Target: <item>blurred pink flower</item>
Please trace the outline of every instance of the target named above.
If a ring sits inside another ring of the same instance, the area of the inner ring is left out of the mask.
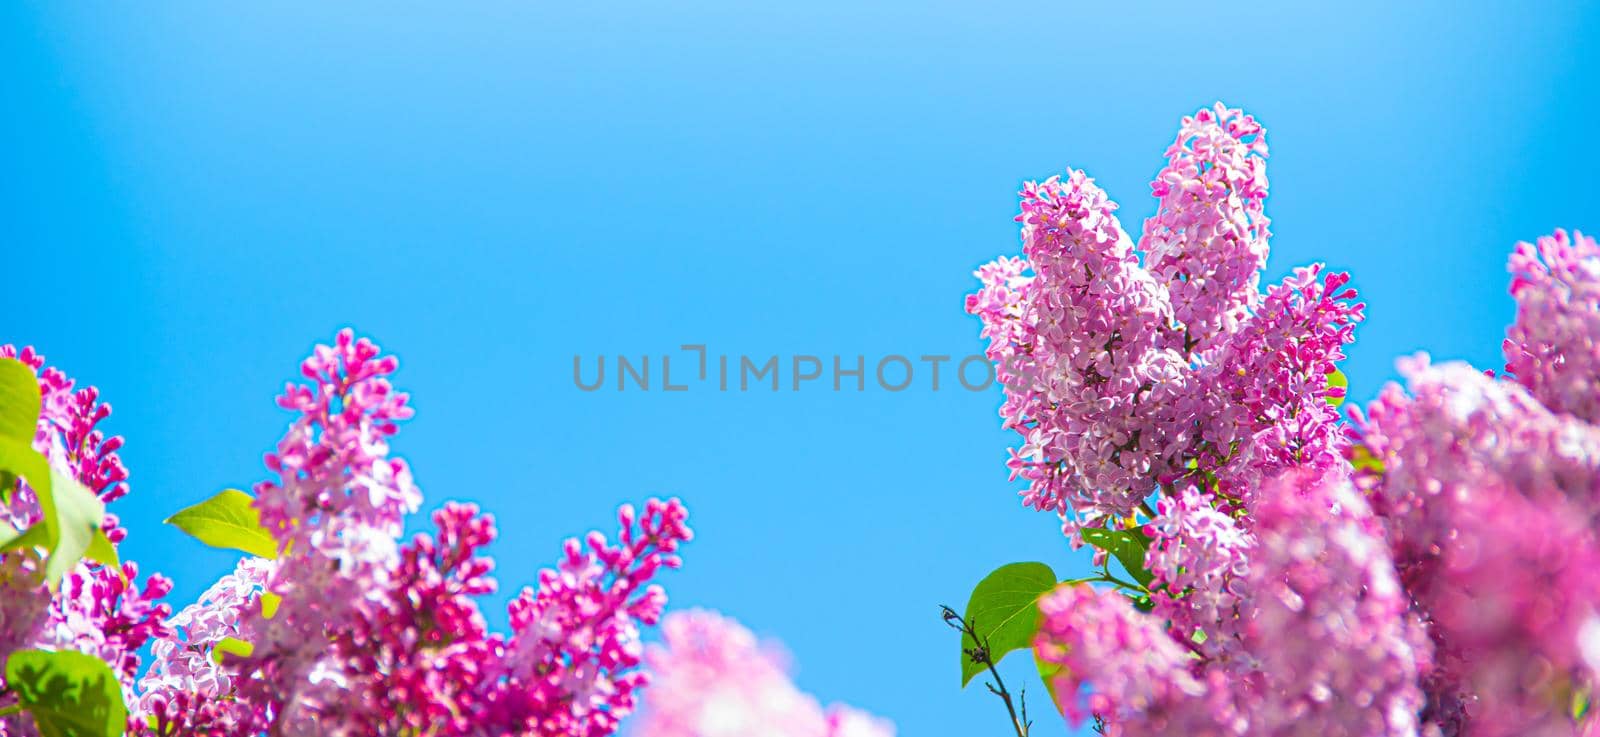
[[[789,678],[786,655],[772,644],[759,642],[752,633],[734,620],[710,611],[695,610],[670,614],[663,625],[664,644],[648,648],[645,658],[655,680],[645,692],[645,709],[630,730],[632,737],[746,737],[757,733],[771,737],[894,737],[893,724],[850,707],[836,704],[824,709],[813,696],[800,691]]]

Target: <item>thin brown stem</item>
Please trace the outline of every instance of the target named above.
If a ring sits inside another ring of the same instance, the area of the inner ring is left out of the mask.
[[[962,633],[964,639],[970,639],[974,647],[963,649],[972,662],[982,664],[988,671],[993,681],[985,684],[992,693],[1001,698],[1007,710],[1016,737],[1029,737],[1031,722],[1027,717],[1024,691],[1014,700],[999,674],[991,654],[987,638],[980,638],[976,630],[975,620],[965,620],[950,607],[943,605],[942,609],[944,621],[951,627]],[[1020,717],[1018,712],[1020,706]]]

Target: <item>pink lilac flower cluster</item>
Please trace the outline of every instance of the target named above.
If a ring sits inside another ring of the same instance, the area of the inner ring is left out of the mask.
[[[41,561],[36,551],[24,550],[0,554],[0,662],[12,652],[22,649],[78,650],[105,660],[130,696],[141,662],[140,652],[150,641],[167,636],[168,605],[160,601],[170,590],[172,582],[156,573],[139,585],[137,564],[125,561],[119,569],[86,560],[73,567],[53,591],[44,579]],[[59,369],[45,366],[44,357],[29,347],[0,346],[0,358],[14,359],[37,373],[41,395],[41,412],[32,445],[55,469],[84,485],[106,503],[126,495],[128,473],[117,452],[123,445],[122,437],[107,437],[98,427],[112,412],[94,387],[77,388],[75,382]],[[25,481],[18,479],[5,504],[0,504],[0,521],[20,531],[38,522],[42,516],[37,497]],[[30,720],[16,715],[0,718],[0,737],[20,737],[36,734]],[[114,515],[107,514],[101,525],[114,547],[127,537]]]
[[[1231,660],[1243,656],[1244,623],[1238,615],[1243,602],[1247,600],[1248,552],[1254,540],[1233,517],[1216,510],[1208,496],[1191,486],[1158,501],[1157,516],[1150,527],[1153,540],[1145,561],[1153,579],[1151,598],[1156,615],[1167,622],[1172,635],[1191,644],[1199,653],[1214,660]]]
[[[1263,130],[1247,115],[1218,106],[1187,119],[1154,186],[1159,210],[1145,225],[1142,265],[1112,216],[1114,207],[1081,171],[1023,189],[1023,259],[1003,258],[977,272],[984,285],[966,304],[982,321],[1005,393],[1002,418],[1023,437],[1009,467],[1028,482],[1025,503],[1061,513],[1070,538],[1089,525],[1127,531],[1142,512],[1149,583],[1128,594],[1069,585],[1045,597],[1035,649],[1040,659],[1063,667],[1052,683],[1061,710],[1077,723],[1092,717],[1108,735],[1564,735],[1600,733],[1600,719],[1590,716],[1600,665],[1600,361],[1600,250],[1593,239],[1563,232],[1518,247],[1509,262],[1518,314],[1505,342],[1506,372],[1500,378],[1460,364],[1433,365],[1423,355],[1400,362],[1408,387],[1392,386],[1345,425],[1331,403],[1344,395],[1327,380],[1364,313],[1345,277],[1311,265],[1263,293],[1257,289],[1267,238]]]
[[[265,463],[276,477],[255,486],[255,504],[263,527],[278,543],[275,559],[247,558],[176,616],[160,599],[171,589],[168,580],[153,575],[139,588],[135,563],[124,563],[119,571],[85,560],[52,589],[43,579],[41,555],[31,550],[0,554],[0,661],[20,649],[74,650],[98,656],[120,679],[130,709],[129,734],[168,737],[355,735],[602,737],[615,733],[649,680],[643,666],[642,628],[659,622],[667,597],[652,581],[662,569],[679,567],[678,547],[692,537],[681,502],[651,499],[641,511],[624,504],[614,542],[598,533],[567,541],[562,558],[509,605],[510,634],[489,632],[476,599],[495,590],[492,561],[482,554],[496,534],[493,519],[467,504],[447,504],[433,514],[435,532],[400,541],[405,516],[422,501],[405,462],[390,456],[388,441],[412,410],[388,380],[398,364],[346,330],[303,363],[304,384],[290,384],[278,402],[297,416]],[[38,373],[44,406],[34,445],[58,472],[67,472],[109,503],[127,493],[127,473],[116,453],[122,442],[95,429],[111,412],[93,389],[80,389],[31,350],[3,346],[0,357],[16,359]],[[0,521],[22,530],[41,518],[34,491],[19,479],[0,511]],[[0,737],[30,737],[38,733],[27,712],[0,717]],[[109,514],[102,527],[114,545],[127,535]],[[148,645],[152,662],[140,676],[140,650]]]
[[[1079,584],[1062,587],[1041,602],[1042,622],[1035,650],[1043,660],[1064,666],[1053,685],[1064,714],[1078,723],[1091,714],[1103,721],[1107,734],[1126,735],[1416,735],[1423,702],[1418,675],[1429,665],[1430,644],[1408,611],[1408,602],[1385,547],[1379,522],[1342,470],[1303,468],[1284,473],[1261,490],[1252,541],[1240,555],[1222,555],[1195,542],[1227,540],[1229,526],[1216,520],[1180,523],[1200,568],[1229,582],[1209,589],[1198,579],[1188,593],[1148,614],[1137,610],[1128,596]],[[1182,608],[1189,595],[1202,599],[1201,605]],[[1202,612],[1217,618],[1197,627]],[[1168,549],[1150,558],[1171,558],[1175,551]],[[1233,559],[1219,574],[1217,559]],[[1183,514],[1204,519],[1206,514],[1190,509]],[[1194,503],[1190,494],[1179,505]]]
[[[1176,320],[1185,327],[1194,350],[1203,354],[1224,343],[1259,303],[1259,280],[1268,256],[1269,221],[1263,210],[1268,188],[1265,167],[1267,152],[1263,129],[1252,117],[1220,106],[1185,119],[1175,142],[1166,153],[1168,161],[1151,186],[1160,203],[1156,215],[1146,221],[1139,248],[1147,255],[1147,267],[1167,289]]]
[[[224,668],[215,652],[227,637],[242,642],[251,642],[255,634],[245,628],[245,613],[260,605],[260,595],[271,571],[271,562],[260,558],[245,558],[238,563],[235,570],[219,579],[200,598],[167,621],[170,634],[153,642],[151,666],[138,683],[140,698],[137,711],[146,717],[143,728],[160,735],[175,734],[225,734],[231,725],[251,721],[252,707],[232,697],[238,674],[231,668]]]
[[[650,500],[640,516],[628,505],[619,509],[619,538],[613,545],[598,533],[590,533],[585,541],[568,540],[559,568],[540,571],[538,592],[526,588],[510,607],[513,636],[506,655],[505,684],[491,704],[496,723],[527,724],[530,734],[598,737],[614,732],[619,720],[635,710],[636,692],[648,679],[639,669],[642,655],[639,626],[658,623],[665,604],[665,593],[648,582],[660,567],[678,567],[677,544],[690,538],[681,503]]]
[[[1352,412],[1359,480],[1381,516],[1401,579],[1437,653],[1438,666],[1424,681],[1426,719],[1444,735],[1564,735],[1600,729],[1586,707],[1600,682],[1600,429],[1595,390],[1600,366],[1600,249],[1591,237],[1560,231],[1533,244],[1519,243],[1509,262],[1517,314],[1504,342],[1505,375],[1498,377],[1455,362],[1434,364],[1423,354],[1399,362],[1407,387],[1391,385],[1363,411]]]
[[[1600,331],[1600,249],[1593,238],[1558,230],[1553,235],[1537,239],[1535,244],[1519,243],[1508,264],[1513,276],[1511,292],[1518,302],[1518,315],[1505,340],[1506,369],[1551,411],[1568,414],[1591,423],[1600,420],[1600,345],[1593,340]]]
[[[1236,713],[1220,671],[1202,672],[1192,667],[1196,657],[1180,640],[1169,635],[1157,619],[1138,611],[1127,597],[1114,592],[1081,585],[1063,586],[1040,600],[1041,622],[1035,652],[1040,661],[1057,667],[1051,686],[1063,713],[1076,725],[1093,715],[1111,737],[1181,734],[1208,737],[1242,733],[1243,716]]]
[[[1026,480],[1025,504],[1059,513],[1074,544],[1080,526],[1107,526],[1130,515],[1158,489],[1207,484],[1209,493],[1237,507],[1265,479],[1292,465],[1338,463],[1348,441],[1332,427],[1337,416],[1326,400],[1343,394],[1327,381],[1364,312],[1344,273],[1324,273],[1320,264],[1304,268],[1262,294],[1258,286],[1267,255],[1265,133],[1252,117],[1220,105],[1187,117],[1152,188],[1160,204],[1139,241],[1145,261],[1115,217],[1116,204],[1081,171],[1024,186],[1022,194],[1023,259],[1001,258],[976,272],[984,286],[967,299],[967,311],[980,317],[1006,398],[1000,416],[1022,438],[1009,463],[1014,477]]]
[[[1292,470],[1269,482],[1254,510],[1257,544],[1250,554],[1247,590],[1251,593],[1240,614],[1246,623],[1245,649],[1253,658],[1255,690],[1240,705],[1252,715],[1251,729],[1258,734],[1349,737],[1416,734],[1422,702],[1418,675],[1429,666],[1431,649],[1419,626],[1407,615],[1408,599],[1400,586],[1377,519],[1341,469],[1319,471],[1308,467]]]
[[[645,656],[655,680],[645,695],[645,708],[628,733],[634,737],[745,737],[756,733],[776,737],[894,737],[893,724],[846,705],[835,704],[824,709],[814,697],[799,690],[790,679],[787,654],[772,644],[759,641],[747,628],[730,618],[709,611],[695,610],[670,614],[663,625],[664,643],[649,647]]]
[[[171,631],[154,645],[155,663],[144,680],[134,730],[155,736],[364,735],[378,734],[600,737],[614,733],[647,679],[641,666],[641,627],[659,620],[666,597],[651,581],[659,570],[678,566],[677,548],[692,537],[681,502],[649,500],[642,513],[622,506],[616,543],[597,533],[567,543],[559,567],[541,572],[537,589],[526,589],[510,606],[510,637],[488,631],[474,598],[495,591],[491,561],[480,553],[496,534],[493,520],[471,505],[448,504],[433,515],[436,533],[398,542],[404,515],[418,506],[421,497],[404,462],[389,456],[388,440],[412,411],[387,380],[397,362],[345,330],[333,346],[320,346],[301,368],[310,385],[290,385],[278,404],[300,414],[266,463],[278,477],[255,487],[262,524],[279,542],[275,561],[248,560],[170,622]],[[225,637],[249,644],[248,653],[219,648]]]

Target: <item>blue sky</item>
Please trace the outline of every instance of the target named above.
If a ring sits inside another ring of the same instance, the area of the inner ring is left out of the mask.
[[[1578,4],[1341,3],[1291,10],[1241,4],[1013,4],[813,3],[757,8],[736,4],[371,3],[20,3],[0,7],[0,218],[9,283],[0,300],[0,342],[30,343],[112,401],[135,491],[115,508],[135,530],[123,553],[177,579],[174,602],[189,600],[232,563],[158,521],[223,487],[251,485],[288,418],[271,401],[311,345],[349,324],[402,357],[399,381],[420,411],[397,439],[432,506],[450,498],[478,501],[497,515],[503,537],[494,548],[505,595],[555,557],[562,538],[608,522],[618,502],[671,493],[688,501],[699,537],[667,584],[674,606],[713,606],[788,644],[803,688],[892,717],[905,735],[1004,733],[1003,709],[979,687],[959,692],[954,639],[936,616],[990,569],[1009,560],[1047,560],[1064,576],[1085,564],[1065,549],[1053,518],[1021,509],[1006,478],[998,391],[829,392],[825,379],[797,392],[579,392],[571,382],[572,356],[677,354],[680,343],[705,343],[712,355],[968,355],[982,346],[961,302],[979,263],[1018,251],[1014,194],[1023,180],[1083,167],[1113,194],[1132,228],[1154,209],[1148,186],[1181,116],[1219,99],[1252,111],[1269,127],[1275,239],[1269,278],[1316,259],[1351,271],[1371,310],[1346,367],[1355,397],[1368,398],[1393,375],[1392,358],[1418,349],[1495,368],[1502,328],[1511,315],[1503,264],[1511,244],[1561,226],[1600,231],[1600,153],[1594,143],[1600,10]],[[1060,732],[1041,698],[1033,710],[1041,735]],[[1005,670],[1020,682],[1031,668],[1020,659]]]

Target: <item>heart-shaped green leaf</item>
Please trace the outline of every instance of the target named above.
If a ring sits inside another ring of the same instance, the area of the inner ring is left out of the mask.
[[[963,686],[984,669],[985,665],[973,661],[965,651],[974,647],[986,647],[991,660],[997,664],[1007,654],[1017,649],[1030,648],[1038,627],[1038,599],[1057,585],[1057,578],[1049,566],[1036,562],[1006,564],[990,573],[974,589],[964,613],[964,619],[972,624],[981,641],[973,642],[971,636],[963,634],[961,638],[961,665]]]
[[[260,523],[258,511],[253,506],[254,499],[247,493],[234,489],[225,489],[207,500],[184,509],[169,517],[165,522],[179,528],[201,542],[213,547],[242,551],[260,557],[272,559],[278,556],[278,542]]]
[[[42,737],[120,737],[126,728],[127,713],[118,679],[106,664],[93,656],[74,651],[23,650],[13,653],[7,660],[5,670],[7,686],[17,697],[19,706],[31,716],[37,730]]]

